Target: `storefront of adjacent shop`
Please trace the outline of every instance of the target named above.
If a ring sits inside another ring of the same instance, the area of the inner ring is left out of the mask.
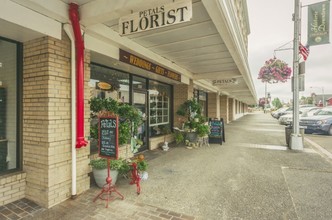
[[[212,79],[226,73],[228,78],[232,78],[234,63],[231,56],[217,32],[206,10],[213,10],[218,7],[208,7],[211,1],[193,1],[192,18],[188,19],[189,23],[157,28],[157,30],[138,30],[133,21],[132,13],[125,11],[113,21],[101,23],[89,18],[84,22],[85,17],[94,16],[86,10],[94,8],[81,6],[84,13],[81,25],[84,32],[84,107],[83,122],[84,138],[89,142],[87,146],[75,149],[76,111],[73,107],[76,103],[76,79],[73,75],[75,47],[71,26],[68,17],[68,4],[62,1],[58,2],[61,7],[49,6],[41,2],[32,4],[30,0],[6,0],[5,10],[12,13],[0,13],[0,24],[4,27],[0,31],[0,206],[24,198],[34,201],[44,207],[51,207],[90,188],[90,156],[97,156],[97,145],[90,140],[90,111],[89,100],[94,97],[109,98],[135,106],[144,117],[144,123],[140,126],[136,135],[144,143],[140,151],[157,149],[163,141],[173,142],[172,135],[167,134],[174,127],[182,126],[176,113],[179,106],[188,99],[195,98],[202,106],[203,116],[214,118],[224,117],[227,123],[244,115],[248,103],[240,91],[246,92],[251,85],[246,81],[249,86],[237,89],[237,85],[225,86],[228,90],[222,91],[212,84]],[[183,3],[169,1],[170,6],[157,5],[154,10],[143,10],[150,7],[149,3],[136,7],[147,13],[158,13],[167,16],[166,11],[170,12],[170,17],[160,20],[158,24],[175,23],[187,19],[184,9],[192,1],[178,1]],[[226,65],[224,72],[210,72],[226,61]],[[114,23],[123,24],[123,36]],[[178,20],[172,17],[173,9],[178,11]],[[17,20],[17,9],[23,17]],[[138,31],[126,37],[127,31]],[[241,77],[236,66],[235,77]],[[42,4],[43,11],[34,6]],[[142,22],[141,29],[147,29]],[[240,86],[245,80],[238,80]],[[90,25],[89,21],[97,22]],[[171,60],[170,53],[175,60]]]

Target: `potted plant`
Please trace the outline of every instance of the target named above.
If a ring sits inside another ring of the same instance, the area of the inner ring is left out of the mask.
[[[210,133],[209,132],[210,130],[209,125],[206,124],[206,118],[201,115],[201,106],[196,99],[193,98],[193,99],[185,101],[179,108],[177,112],[177,114],[183,117],[187,117],[187,121],[184,122],[184,127],[186,142],[188,144],[191,142],[197,142],[198,138],[199,137],[203,137]],[[177,134],[178,141],[181,142],[182,140],[181,134]]]
[[[106,179],[108,175],[107,159],[103,158],[100,158],[96,159],[92,159],[89,164],[92,168],[94,178],[96,183],[99,188],[104,187],[102,186],[106,184]],[[112,179],[112,186],[116,183],[119,172],[122,168],[123,164],[123,160],[119,159],[118,160],[114,159],[115,160],[110,160],[110,175]]]
[[[175,131],[175,140],[176,144],[178,144],[183,143],[185,138],[184,139],[184,134],[180,131]]]
[[[210,133],[210,126],[208,124],[204,123],[204,124],[202,123],[200,124],[198,124],[196,128],[196,132],[199,137],[204,137]]]
[[[148,166],[148,164],[143,154],[138,155],[136,158],[135,158],[133,162],[136,162],[137,166],[137,169],[141,179],[143,180],[147,180],[148,176],[147,170]]]
[[[195,98],[193,98],[191,99],[186,101],[182,104],[179,107],[179,108],[176,113],[180,116],[186,117],[189,121],[194,119],[196,115],[200,115],[201,113],[201,106]]]
[[[137,170],[140,176],[143,177],[143,175],[146,180],[147,178],[147,172],[148,164],[146,160],[145,159],[143,154],[141,154],[131,159],[123,160],[123,163],[119,171],[121,175],[123,175],[127,178],[129,177],[127,176],[132,176],[133,167],[132,164],[135,163],[137,164]]]

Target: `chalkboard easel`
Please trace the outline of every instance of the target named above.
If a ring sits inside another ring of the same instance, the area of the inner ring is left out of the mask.
[[[108,176],[107,176],[105,185],[102,188],[101,192],[93,199],[94,203],[97,199],[106,200],[106,208],[108,207],[108,203],[112,198],[112,192],[115,192],[123,201],[124,197],[117,189],[114,184],[112,186],[112,179],[110,175],[110,159],[118,159],[118,129],[119,123],[118,116],[112,115],[108,112],[101,112],[98,117],[98,148],[99,156],[107,159],[107,172]]]
[[[110,115],[100,115],[98,118],[98,148],[99,156],[104,158],[111,159],[118,159],[118,127],[119,123],[118,116]]]
[[[224,123],[223,118],[220,119],[220,120],[217,118],[211,119],[210,117],[209,121],[210,129],[209,139],[209,143],[218,143],[222,145],[222,142],[225,142],[225,138]]]

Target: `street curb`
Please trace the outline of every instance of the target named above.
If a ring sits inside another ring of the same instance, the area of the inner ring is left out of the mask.
[[[320,145],[309,139],[305,137],[304,139],[312,146],[313,146],[318,153],[325,158],[330,159],[330,160],[328,161],[332,163],[332,153],[331,153],[324,148],[320,146]]]

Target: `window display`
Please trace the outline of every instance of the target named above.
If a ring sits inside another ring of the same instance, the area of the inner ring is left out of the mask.
[[[90,97],[111,98],[118,101],[118,102],[127,103],[134,106],[140,111],[144,119],[144,123],[138,128],[137,134],[135,134],[136,138],[143,142],[143,147],[139,148],[144,150],[147,146],[148,137],[158,136],[159,135],[169,133],[171,126],[171,93],[172,87],[169,85],[142,77],[124,72],[97,64],[91,63],[91,78],[89,83],[90,91]],[[92,152],[97,151],[97,143],[90,142],[91,150]],[[94,123],[92,120],[90,123]]]
[[[129,74],[113,69],[94,64],[91,64],[91,78],[89,83],[90,91],[90,97],[111,98],[120,102],[125,103],[129,103]]]
[[[149,120],[150,132],[150,136],[154,136],[164,134],[170,129],[170,101],[171,87],[168,85],[156,82],[157,81],[150,81],[149,98]]]
[[[17,62],[18,58],[17,47],[19,47],[17,43],[12,42],[0,39],[0,63],[1,61],[0,70],[0,173],[18,168],[20,160],[18,152],[18,132],[18,127],[17,122],[19,121],[17,112],[19,107],[18,103],[22,103],[18,98],[18,90],[17,86],[18,78]]]
[[[201,112],[202,115],[206,117],[207,117],[207,97],[208,93],[204,92],[205,91],[195,89],[194,92],[194,97],[199,103],[202,107]]]
[[[111,98],[119,102],[124,103],[129,103],[130,97],[129,91],[130,83],[130,79],[129,74],[113,69],[108,68],[100,65],[95,64],[91,64],[91,77],[89,82],[90,94],[90,98],[94,97],[103,98]],[[91,139],[90,146],[90,152],[98,152],[97,141]],[[94,119],[90,121],[91,124],[95,124],[98,122]]]

